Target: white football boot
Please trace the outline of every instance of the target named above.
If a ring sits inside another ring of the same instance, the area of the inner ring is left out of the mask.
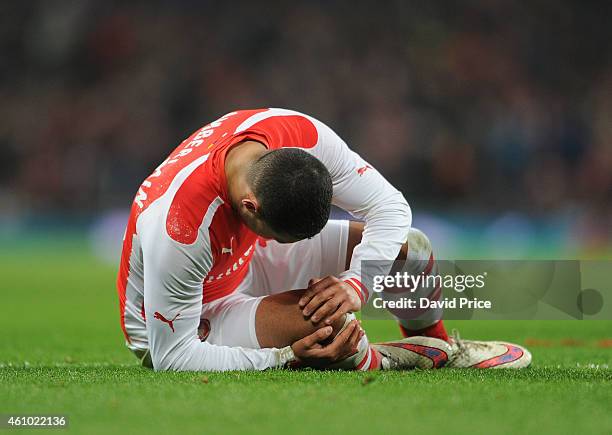
[[[378,352],[382,358],[381,367],[384,370],[405,370],[417,368],[423,369],[442,368],[452,357],[453,353],[453,349],[451,345],[445,341],[435,338],[420,336],[415,336],[396,341],[371,344],[371,347]]]
[[[528,367],[531,363],[532,359],[531,353],[526,348],[510,343],[495,341],[481,341],[465,340],[461,339],[457,331],[454,330],[450,342],[453,349],[452,356],[446,365],[449,368],[493,368],[519,369]]]

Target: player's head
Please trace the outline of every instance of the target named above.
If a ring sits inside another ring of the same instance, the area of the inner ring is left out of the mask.
[[[253,162],[247,173],[247,183],[253,194],[241,201],[240,216],[253,231],[262,236],[275,239],[281,242],[293,242],[314,236],[322,230],[330,215],[332,188],[331,176],[326,168],[319,160],[302,150],[295,148],[283,148],[265,153]]]

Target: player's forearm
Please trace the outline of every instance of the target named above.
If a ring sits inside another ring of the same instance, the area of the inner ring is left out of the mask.
[[[405,241],[412,222],[411,210],[401,193],[393,188],[394,192],[389,192],[370,206],[364,214],[365,226],[361,242],[353,251],[349,269],[339,277],[357,288],[362,297],[362,302],[367,302],[371,294],[368,283],[372,281],[373,275],[386,275],[390,270],[393,262],[397,257]]]
[[[221,371],[244,370],[264,370],[270,368],[282,367],[295,358],[290,347],[283,348],[251,349],[235,347],[217,346],[200,342],[196,337],[194,339],[176,346],[171,350],[167,352],[152,349],[151,353],[153,364],[155,370],[186,371]]]
[[[365,216],[365,225],[361,243],[354,251],[354,255],[351,262],[351,268],[358,267],[361,260],[388,260],[392,261],[396,259],[402,246],[406,241],[408,233],[412,224],[412,216],[411,209],[401,193],[396,190],[388,195],[385,199],[371,208]]]

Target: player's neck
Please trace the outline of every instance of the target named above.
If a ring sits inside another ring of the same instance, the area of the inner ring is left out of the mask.
[[[234,206],[239,203],[249,189],[247,183],[247,174],[251,164],[263,154],[267,152],[267,148],[261,143],[254,141],[246,141],[232,147],[228,152],[225,161],[225,170],[228,196]]]

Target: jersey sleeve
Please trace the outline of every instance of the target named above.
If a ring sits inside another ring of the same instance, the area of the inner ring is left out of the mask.
[[[207,214],[200,229],[195,243],[187,245],[179,243],[169,237],[165,229],[165,219],[160,219],[158,214],[152,213],[139,219],[138,232],[141,238],[144,270],[144,306],[149,347],[154,370],[195,371],[261,370],[269,368],[281,367],[294,357],[290,347],[279,349],[274,348],[258,349],[218,346],[200,341],[197,334],[202,306],[202,285],[204,278],[212,266],[212,257],[208,235],[208,227],[211,213]]]
[[[361,243],[354,249],[350,264],[350,268],[339,276],[355,289],[364,303],[370,298],[371,292],[364,283],[371,283],[374,275],[387,275],[400,250],[402,244],[406,241],[412,221],[411,210],[404,196],[367,162],[349,148],[345,142],[331,129],[319,121],[313,120],[318,132],[318,141],[316,154],[330,171],[333,183],[333,204],[347,211],[354,216],[366,221]],[[368,263],[368,267],[362,269],[363,260],[376,260]]]

